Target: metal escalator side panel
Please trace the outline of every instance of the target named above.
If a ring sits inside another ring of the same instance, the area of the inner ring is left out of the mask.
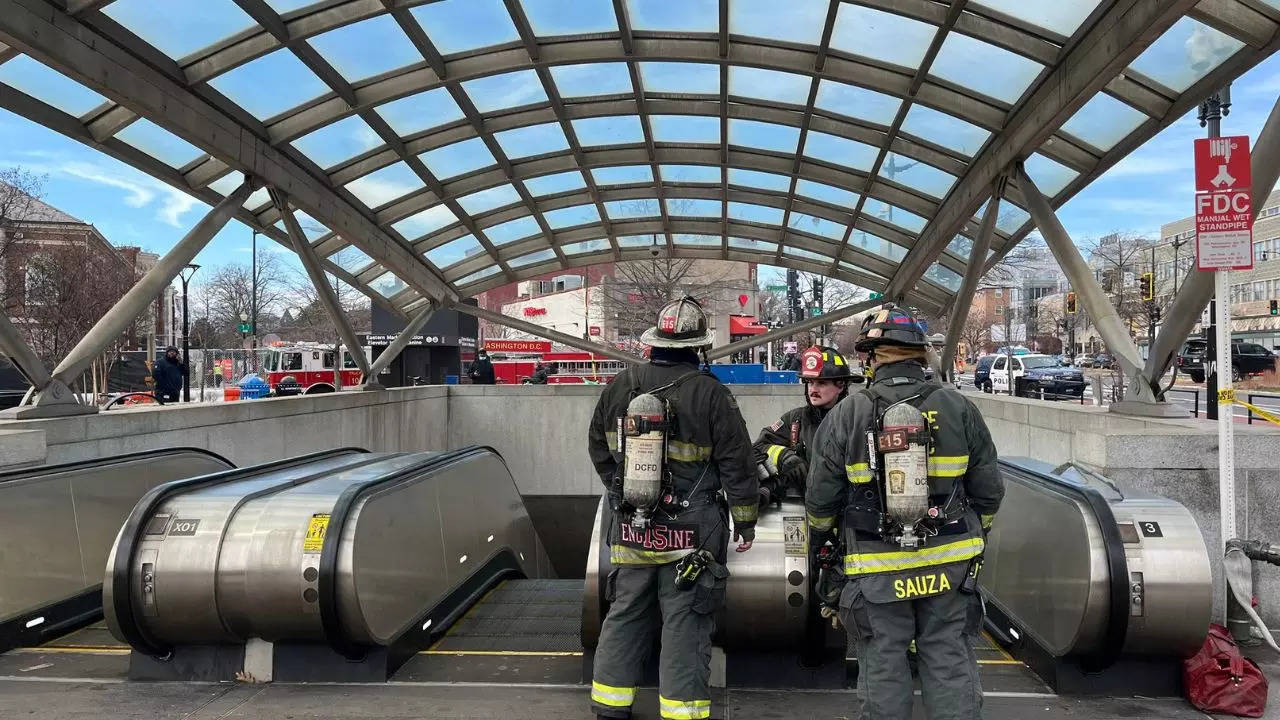
[[[1037,486],[1011,473],[1005,473],[1005,495],[997,522],[988,538],[981,581],[987,600],[1020,625],[1016,631],[1030,635],[1039,645],[1056,657],[1070,656],[1077,647],[1097,647],[1107,629],[1107,604],[1110,576],[1106,566],[1101,530],[1084,503],[1046,487]]]
[[[334,505],[345,489],[395,473],[419,461],[416,456],[407,454],[369,454],[314,477],[245,502],[227,527],[219,556],[216,582],[218,610],[225,627],[240,641],[254,636],[269,641],[323,641],[325,637],[318,601],[320,557]]]
[[[301,483],[310,483],[370,462],[376,456],[353,454],[321,459],[315,462],[245,478],[237,482],[211,485],[172,497],[160,504],[156,513],[157,517],[167,517],[168,528],[166,532],[146,533],[138,545],[132,592],[134,606],[141,609],[148,631],[158,640],[170,645],[196,645],[243,642],[247,637],[237,635],[224,621],[223,600],[218,591],[218,575],[228,531],[233,526],[241,511]],[[148,564],[154,581],[147,582]]]
[[[606,581],[612,569],[607,541],[612,512],[607,503],[607,496],[602,496],[598,504],[589,546],[584,578],[584,587],[581,629],[580,634],[583,647],[592,649],[597,645],[606,609],[604,594]]]
[[[1117,523],[1123,526],[1132,524],[1132,533],[1126,527],[1124,547],[1129,574],[1130,594],[1129,617],[1124,649],[1125,655],[1171,655],[1185,657],[1194,654],[1202,645],[1206,629],[1212,619],[1213,585],[1208,551],[1203,536],[1193,515],[1182,505],[1157,498],[1139,497],[1129,492],[1124,501],[1113,506]]]
[[[207,474],[234,467],[218,455],[188,448],[138,453],[0,473],[0,544],[22,552],[0,552],[0,651],[42,639],[46,634],[93,619],[101,609],[101,570],[120,527],[137,501],[150,488],[175,479]]]
[[[434,623],[444,622],[452,609],[446,607],[431,613],[459,588],[474,583],[485,585],[514,566],[526,577],[538,577],[547,564],[544,551],[505,462],[490,448],[473,448],[440,464],[372,490],[355,501],[342,530],[337,561],[337,605],[342,628],[350,642],[361,645],[389,646],[406,633],[418,633],[425,612]]]
[[[285,470],[329,458],[338,458],[367,451],[356,448],[339,448],[242,469],[233,469],[206,475],[171,481],[152,488],[136,503],[118,532],[106,564],[106,576],[103,582],[103,607],[109,629],[114,637],[141,652],[155,656],[168,655],[168,648],[153,637],[145,626],[142,609],[134,601],[134,588],[141,582],[132,577],[138,548],[149,530],[154,531],[157,520],[157,508],[166,501],[183,493],[240,480],[276,470]],[[162,530],[168,532],[168,518]]]
[[[768,507],[761,512],[756,527],[756,538],[750,551],[741,554],[730,550],[727,555],[729,574],[722,622],[718,622],[720,643],[725,647],[758,650],[772,650],[793,648],[804,642],[806,621],[809,610],[809,573],[807,531],[803,504],[787,500],[780,508]]]

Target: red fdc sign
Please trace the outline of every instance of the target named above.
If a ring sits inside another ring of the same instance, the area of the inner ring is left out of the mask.
[[[1219,138],[1203,138],[1195,140],[1196,212],[1196,245],[1197,269],[1202,270],[1251,269],[1253,265],[1252,240],[1251,164],[1249,154],[1249,138],[1244,135]]]

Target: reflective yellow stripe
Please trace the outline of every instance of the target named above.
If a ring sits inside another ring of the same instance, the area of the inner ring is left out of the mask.
[[[973,537],[947,544],[924,548],[916,551],[851,554],[844,557],[844,572],[846,576],[861,575],[906,570],[967,560],[983,553],[984,543],[981,537]]]
[[[845,466],[848,482],[859,484],[871,482],[873,476],[868,463],[856,463]]]
[[[616,431],[606,431],[606,438],[608,447],[611,452],[616,452],[618,449],[617,435]]]
[[[960,456],[929,456],[927,463],[927,471],[929,475],[940,477],[960,477],[966,473],[969,461],[969,455]]]
[[[691,462],[702,462],[710,459],[712,450],[711,446],[702,446],[677,440],[669,440],[668,445],[668,459],[676,461]]]
[[[752,522],[757,520],[758,516],[758,505],[753,503],[748,505],[736,505],[731,507],[731,516],[735,522]]]
[[[711,700],[697,700],[687,701],[671,700],[660,695],[660,714],[662,718],[681,719],[695,719],[710,718]]]
[[[843,358],[840,354],[835,354],[833,358],[834,364],[837,366],[842,366],[845,364]]]
[[[766,468],[775,474],[778,472],[778,467],[780,456],[787,448],[780,445],[769,445],[766,452],[767,461],[772,465]]]
[[[984,529],[989,529],[992,527],[995,515],[993,514],[981,514],[980,517],[981,524]]]
[[[820,517],[809,514],[807,516],[809,526],[815,530],[825,532],[830,530],[834,527],[836,520],[835,516],[829,517]]]
[[[592,683],[591,700],[600,704],[612,707],[629,707],[634,703],[635,687],[627,688],[615,687],[594,681]]]
[[[663,551],[649,551],[618,544],[613,544],[611,548],[611,562],[616,565],[650,565],[665,564],[676,561],[690,553],[692,549],[686,549]]]

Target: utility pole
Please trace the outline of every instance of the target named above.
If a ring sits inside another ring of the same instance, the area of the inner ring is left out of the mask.
[[[1203,329],[1206,341],[1206,349],[1204,357],[1206,388],[1206,418],[1213,420],[1218,419],[1219,409],[1217,397],[1218,391],[1216,334],[1217,335],[1217,312],[1211,313],[1209,326]],[[1207,128],[1207,137],[1216,138],[1221,136],[1221,118],[1229,113],[1231,102],[1229,86],[1213,93],[1199,106],[1198,117],[1201,126]],[[1229,302],[1229,297],[1223,297],[1222,287],[1218,287],[1210,304],[1212,308],[1216,302]],[[1219,271],[1219,277],[1225,276],[1225,271]],[[1228,332],[1228,354],[1230,349]]]

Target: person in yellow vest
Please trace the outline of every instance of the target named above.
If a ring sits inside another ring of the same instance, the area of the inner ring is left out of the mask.
[[[601,395],[588,430],[588,452],[605,487],[613,513],[610,532],[610,558],[614,569],[605,582],[605,596],[611,603],[601,631],[594,661],[590,703],[597,717],[629,718],[644,659],[660,626],[659,705],[660,717],[684,720],[711,717],[710,660],[714,615],[724,600],[730,515],[738,553],[751,549],[758,511],[758,480],[745,421],[731,392],[699,364],[699,356],[713,341],[705,315],[695,299],[688,297],[663,306],[656,325],[641,336],[652,349],[649,364],[631,366],[618,374]],[[645,490],[658,483],[661,490],[648,495]]]
[[[800,378],[803,385],[806,404],[786,412],[774,423],[761,430],[753,446],[761,478],[761,506],[790,495],[803,498],[808,467],[808,452],[819,425],[833,407],[847,396],[849,385],[862,382],[862,377],[856,374],[846,359],[836,348],[827,346],[812,346],[799,355]]]
[[[986,536],[1005,492],[991,436],[977,408],[956,390],[925,381],[927,339],[914,317],[890,304],[877,312],[863,327],[855,348],[869,354],[873,381],[833,409],[818,430],[811,453],[805,508],[818,561],[835,559],[845,581],[838,593],[838,608],[824,607],[824,616],[836,610],[858,655],[862,719],[907,720],[912,716],[913,688],[907,650],[913,638],[917,641],[923,702],[929,718],[976,720],[981,716],[982,696],[974,647],[983,612],[975,588]]]

